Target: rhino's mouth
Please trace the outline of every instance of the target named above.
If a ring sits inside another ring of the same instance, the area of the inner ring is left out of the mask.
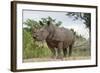
[[[36,37],[33,37],[33,39],[36,39],[34,40],[42,42],[45,41]]]
[[[35,39],[37,38],[33,36],[33,39]]]
[[[44,40],[36,39],[36,41],[41,41],[42,42]]]

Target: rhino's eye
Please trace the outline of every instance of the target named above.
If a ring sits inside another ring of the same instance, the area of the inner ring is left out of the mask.
[[[36,31],[33,31],[33,33],[36,33]]]

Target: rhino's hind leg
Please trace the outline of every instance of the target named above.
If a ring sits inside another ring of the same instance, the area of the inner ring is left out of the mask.
[[[67,56],[71,56],[72,54],[72,45],[73,47],[72,43],[69,47],[69,55]]]
[[[63,54],[65,58],[67,55],[67,48],[63,48]]]

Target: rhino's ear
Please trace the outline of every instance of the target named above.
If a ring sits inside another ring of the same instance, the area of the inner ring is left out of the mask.
[[[49,26],[51,22],[49,21],[47,21],[47,25]]]
[[[39,20],[40,25],[44,26],[42,25],[44,25],[41,20],[40,22]]]

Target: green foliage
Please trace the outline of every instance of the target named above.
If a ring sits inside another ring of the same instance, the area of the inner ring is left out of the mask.
[[[28,27],[26,28],[32,28],[32,27],[36,28],[40,27],[39,23],[36,21],[29,19],[27,19],[26,22],[22,23]]]
[[[27,27],[22,28],[29,32],[30,32],[31,34],[33,29],[37,29],[41,27],[41,25],[36,21],[29,19],[27,19],[26,22],[22,23],[25,24],[23,25]]]
[[[52,54],[48,47],[44,46],[40,46],[41,44],[33,39],[31,34],[29,33],[31,32],[27,32],[25,29],[23,32],[23,37],[24,35],[23,39],[24,37],[23,42],[23,57],[24,59],[31,58],[35,58],[48,57],[52,55]]]
[[[45,18],[41,18],[41,21],[45,24],[42,26],[46,26],[48,21],[55,23],[55,24],[58,28],[62,23],[61,21],[56,22],[56,19],[54,19],[49,16],[50,17]]]

